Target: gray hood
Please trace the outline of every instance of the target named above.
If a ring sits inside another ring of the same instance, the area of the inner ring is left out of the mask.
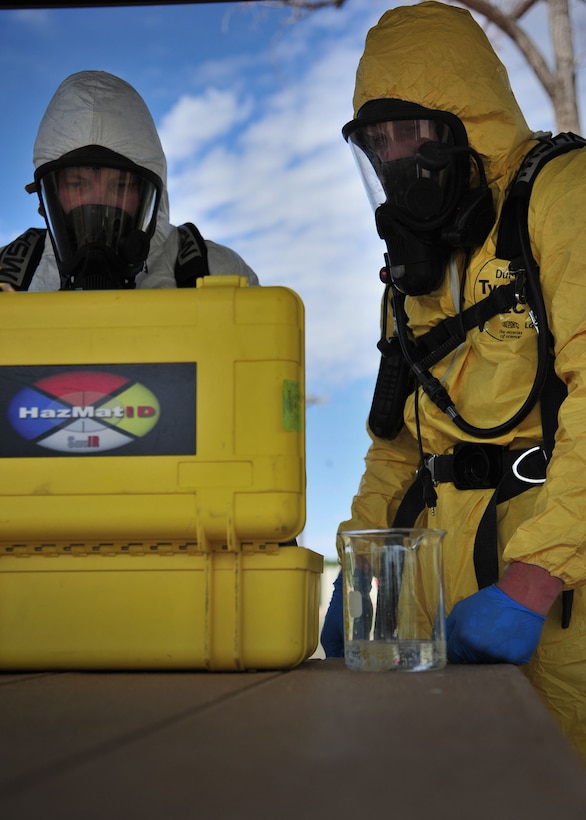
[[[122,79],[102,71],[83,71],[72,75],[61,83],[50,102],[40,124],[33,150],[33,161],[35,168],[59,158],[70,151],[90,145],[102,146],[118,153],[158,175],[163,182],[164,190],[157,217],[157,228],[150,246],[160,244],[170,232],[167,187],[167,171],[166,160],[154,121],[145,102],[135,89]]]

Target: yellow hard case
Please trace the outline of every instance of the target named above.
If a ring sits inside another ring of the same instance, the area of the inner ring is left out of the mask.
[[[281,546],[299,535],[305,522],[304,339],[303,302],[285,287],[248,287],[245,278],[209,276],[194,289],[0,294],[0,593],[0,669],[194,669],[231,670],[293,667],[311,655],[317,646],[319,582],[324,558],[303,547]]]

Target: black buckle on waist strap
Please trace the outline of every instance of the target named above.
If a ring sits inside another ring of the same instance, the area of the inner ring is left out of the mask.
[[[515,478],[524,483],[531,484],[543,483],[545,479],[546,456],[541,447],[535,447],[524,450],[509,450],[499,445],[476,443],[460,443],[455,446],[452,455],[433,455],[426,458],[423,463],[429,469],[434,485],[451,481],[458,490],[483,489],[496,488],[505,474],[511,471]]]

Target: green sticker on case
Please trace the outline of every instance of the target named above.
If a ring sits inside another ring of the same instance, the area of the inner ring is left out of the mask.
[[[284,380],[282,391],[282,418],[284,430],[298,432],[302,431],[301,394],[299,382],[292,380]]]

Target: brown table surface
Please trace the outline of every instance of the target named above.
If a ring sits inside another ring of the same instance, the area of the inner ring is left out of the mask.
[[[185,672],[0,674],[0,819],[7,820],[170,819],[287,818],[450,818],[514,820],[586,820],[586,768],[572,751],[520,671],[513,666],[459,666],[426,673],[360,673],[347,670],[342,660],[311,660],[289,671],[232,673]]]

